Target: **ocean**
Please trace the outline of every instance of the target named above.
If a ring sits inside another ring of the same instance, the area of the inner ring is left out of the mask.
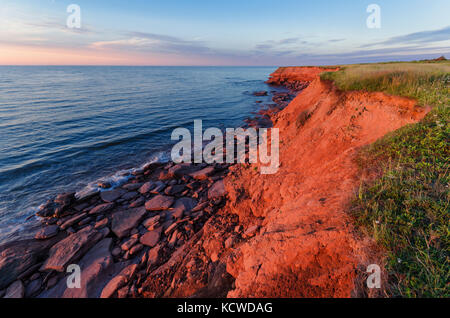
[[[99,180],[104,180],[116,185],[125,182],[132,170],[150,162],[168,160],[171,146],[175,142],[170,139],[173,129],[183,127],[192,129],[194,119],[202,119],[204,128],[213,127],[223,128],[243,126],[243,121],[262,106],[255,101],[270,102],[270,97],[254,97],[251,92],[274,89],[263,83],[276,67],[139,67],[79,66],[0,66],[0,243],[19,238],[31,237],[38,222],[37,218],[32,216],[42,203],[62,192],[81,191],[94,187]]]

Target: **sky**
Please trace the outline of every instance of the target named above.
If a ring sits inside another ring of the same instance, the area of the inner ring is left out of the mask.
[[[326,65],[433,58],[445,55],[450,58],[450,0],[342,0],[338,1],[310,0],[208,0],[122,0],[0,0],[0,65],[261,65],[274,66],[297,65]],[[74,27],[73,11],[66,12],[70,4],[75,4],[79,7],[80,28]],[[376,4],[380,10],[379,19],[373,20],[374,11],[366,12],[370,4]],[[379,28],[368,27],[367,19],[373,22],[379,21]],[[68,28],[67,20],[72,23]]]

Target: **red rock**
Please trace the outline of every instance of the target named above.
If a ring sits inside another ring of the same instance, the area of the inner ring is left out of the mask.
[[[154,211],[165,210],[169,209],[172,205],[174,201],[174,198],[172,197],[162,195],[158,195],[146,202],[145,207],[148,211]]]
[[[48,258],[41,267],[41,271],[55,270],[61,272],[65,271],[67,265],[76,260],[86,252],[102,238],[102,234],[95,230],[92,226],[88,226],[80,231],[69,236],[56,244],[50,249]]]
[[[109,282],[103,289],[100,296],[102,298],[109,298],[113,296],[117,290],[121,288],[129,282],[133,277],[137,268],[137,264],[132,264],[123,269],[120,273],[109,281]]]
[[[82,213],[82,214],[77,215],[73,217],[72,217],[63,223],[60,227],[63,231],[64,230],[79,222],[81,220],[87,215],[86,213]]]
[[[146,233],[140,238],[140,241],[143,245],[151,247],[157,246],[156,245],[159,241],[161,233],[161,228],[157,229],[159,230],[150,231]]]
[[[118,199],[128,191],[118,188],[113,190],[101,192],[100,196],[103,201],[107,203],[109,203],[113,202]]]
[[[131,249],[131,247],[133,247],[138,241],[138,239],[136,238],[130,238],[121,245],[121,249],[125,251],[127,251]]]
[[[143,208],[138,208],[126,210],[114,213],[112,217],[112,223],[111,227],[112,231],[116,234],[116,236],[120,238],[124,237],[129,234],[129,233],[133,228],[137,227],[141,220],[145,216],[146,212],[145,208],[141,207]]]
[[[190,176],[197,180],[206,180],[210,175],[214,173],[215,170],[214,167],[210,166],[207,167],[199,171],[194,172],[190,174]]]
[[[57,235],[59,231],[59,226],[57,225],[50,225],[38,231],[35,236],[35,239],[40,240],[48,239]]]
[[[136,245],[132,247],[129,251],[130,255],[132,255],[132,256],[137,254],[138,253],[142,250],[144,246],[141,244],[136,244]]]
[[[105,218],[101,220],[97,222],[96,221],[94,228],[96,229],[100,229],[106,226],[107,226],[108,222],[109,222],[108,218]]]
[[[153,265],[157,264],[159,261],[159,253],[161,249],[161,245],[157,245],[148,252],[147,259],[147,266],[150,267]]]
[[[151,181],[147,182],[140,187],[139,192],[142,194],[146,194],[150,192],[150,190],[152,190],[156,186],[155,182]]]
[[[90,210],[89,214],[91,215],[95,214],[99,214],[104,213],[110,210],[114,207],[114,203],[105,203],[100,205],[99,205],[95,207],[91,210]]]
[[[142,223],[144,227],[146,227],[147,228],[156,224],[160,222],[161,217],[160,215],[156,215],[156,216],[149,218]]]

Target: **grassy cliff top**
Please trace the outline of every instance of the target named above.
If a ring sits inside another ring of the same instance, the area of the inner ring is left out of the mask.
[[[351,212],[363,232],[374,237],[386,252],[386,262],[385,267],[389,275],[389,286],[385,289],[388,296],[417,297],[450,297],[450,291],[450,196],[449,191],[450,177],[449,172],[450,160],[450,61],[431,61],[348,65],[342,66],[340,71],[322,73],[321,79],[333,81],[340,90],[355,90],[378,91],[393,95],[415,98],[419,105],[433,107],[423,120],[415,124],[409,125],[389,134],[359,151],[358,162],[362,172],[378,171],[377,178],[362,185],[354,200]]]

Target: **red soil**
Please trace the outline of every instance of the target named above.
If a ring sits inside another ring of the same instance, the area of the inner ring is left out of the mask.
[[[282,83],[288,81],[311,81],[310,85],[302,92],[282,111],[273,118],[275,127],[280,128],[280,169],[274,175],[261,175],[251,167],[235,166],[232,173],[226,180],[226,187],[229,193],[228,211],[237,214],[241,223],[246,227],[256,224],[261,226],[259,233],[231,252],[231,256],[227,257],[227,270],[235,279],[235,289],[228,293],[228,297],[349,297],[355,294],[358,272],[365,271],[366,265],[379,262],[378,256],[374,254],[371,239],[356,236],[350,217],[345,211],[361,180],[354,158],[359,147],[372,143],[389,132],[422,119],[426,112],[417,107],[414,100],[377,93],[357,92],[340,92],[332,84],[320,81],[318,74],[332,69],[291,67],[283,68],[273,74],[270,83]]]

